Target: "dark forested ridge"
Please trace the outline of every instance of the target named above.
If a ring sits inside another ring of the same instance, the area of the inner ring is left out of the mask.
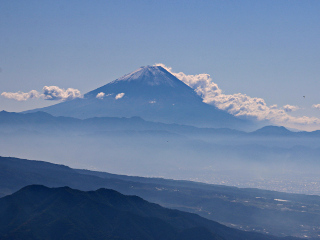
[[[298,235],[304,233],[306,228],[317,227],[320,220],[319,209],[320,197],[296,194],[291,194],[254,189],[244,189],[233,187],[206,184],[187,181],[180,181],[157,178],[147,178],[126,176],[107,173],[73,169],[66,166],[39,161],[0,157],[0,194],[4,196],[12,193],[27,185],[38,184],[54,187],[68,186],[72,188],[83,190],[95,190],[99,188],[107,188],[114,189],[124,194],[137,195],[149,201],[158,203],[164,206],[198,214],[204,217],[242,229],[259,231],[281,236],[286,235]],[[303,223],[305,228],[301,227]]]
[[[187,239],[194,240],[198,239],[209,240],[257,239],[262,240],[267,239],[271,240],[280,238],[256,233],[241,231],[227,227],[194,214],[164,208],[156,204],[150,203],[137,196],[125,196],[113,190],[101,189],[94,191],[85,192],[67,187],[55,188],[50,188],[40,185],[30,185],[13,194],[0,199],[0,239],[7,239],[86,239],[139,239],[151,240],[155,239],[178,240]]]

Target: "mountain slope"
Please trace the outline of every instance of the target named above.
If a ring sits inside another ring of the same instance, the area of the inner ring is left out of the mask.
[[[185,84],[163,68],[159,66],[146,66],[139,69],[101,87],[85,94],[83,98],[79,98],[69,101],[64,102],[51,106],[39,109],[32,110],[26,112],[43,111],[49,113],[55,116],[65,116],[81,118],[83,119],[93,117],[129,117],[138,116],[147,120],[158,121],[168,123],[176,123],[210,127],[218,127],[243,128],[248,127],[249,121],[240,119],[224,111],[220,110],[215,107],[202,102],[202,98],[195,93],[194,90]]]
[[[136,177],[84,170],[77,170],[61,165],[38,161],[33,161],[21,159],[0,157],[0,196],[9,195],[23,187],[32,184],[40,184],[52,187],[58,187],[67,186],[86,191],[101,188],[109,188],[114,189],[124,194],[137,195],[149,201],[158,203],[163,206],[195,213],[212,220],[222,222],[231,226],[252,231],[266,232],[275,235],[317,236],[317,227],[320,220],[319,211],[320,197],[297,194],[292,194],[255,189],[244,189],[218,185],[214,185],[185,181],[170,180],[166,179]],[[278,202],[273,199],[284,199],[288,202]]]
[[[281,239],[276,237],[241,231],[229,228],[215,222],[200,217],[196,215],[175,210],[166,209],[156,204],[150,203],[136,196],[125,196],[113,190],[104,189],[88,192],[84,192],[66,187],[53,189],[38,185],[30,185],[11,195],[0,199],[0,239],[97,239],[142,239],[150,240],[157,239],[177,240],[184,239],[200,239],[198,234],[202,234],[201,239],[205,240],[240,239],[261,239]]]

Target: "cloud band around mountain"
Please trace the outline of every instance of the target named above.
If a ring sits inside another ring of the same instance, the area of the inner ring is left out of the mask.
[[[228,111],[229,113],[239,117],[250,118],[258,120],[267,120],[274,124],[285,125],[290,127],[294,127],[306,125],[320,125],[320,118],[302,116],[304,117],[294,117],[289,114],[300,109],[298,106],[288,105],[288,104],[282,107],[275,105],[268,106],[264,99],[251,97],[241,93],[231,94],[224,94],[217,84],[214,82],[209,74],[188,75],[182,72],[174,73],[171,68],[166,66],[163,64],[156,64],[157,66],[161,66],[187,85],[194,89],[197,94],[203,98],[203,102],[213,105],[222,110]],[[3,92],[1,96],[19,101],[25,101],[29,99],[62,100],[62,101],[71,100],[77,98],[82,98],[83,96],[78,89],[71,88],[65,89],[54,86],[44,86],[41,93],[35,90],[32,90],[28,92]],[[106,94],[101,92],[97,94],[96,98],[103,99],[111,94]],[[117,100],[122,98],[126,93],[118,93],[114,98]],[[315,104],[311,107],[320,110],[320,104]]]
[[[157,66],[161,66],[187,85],[195,90],[196,93],[203,98],[203,102],[213,105],[222,110],[225,110],[234,115],[239,117],[252,118],[258,120],[268,120],[274,124],[285,125],[289,127],[297,127],[305,125],[320,125],[320,119],[313,117],[294,117],[288,114],[289,113],[300,109],[298,106],[288,105],[279,108],[276,104],[269,106],[266,103],[264,99],[251,97],[241,93],[231,94],[223,94],[223,92],[212,79],[209,74],[188,75],[182,72],[176,73],[173,72],[171,67],[168,67],[158,62]],[[320,109],[320,104],[317,104],[312,106],[315,108]]]

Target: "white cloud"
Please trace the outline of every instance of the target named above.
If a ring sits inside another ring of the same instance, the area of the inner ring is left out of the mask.
[[[104,99],[103,98],[105,95],[105,93],[101,92],[97,94],[96,97],[96,98],[100,99]]]
[[[126,94],[124,93],[120,93],[116,95],[115,99],[120,99]]]
[[[0,95],[2,96],[9,99],[13,99],[19,101],[25,101],[29,99],[38,98],[42,95],[35,90],[31,90],[31,91],[27,93],[19,91],[20,92],[14,92],[16,93],[10,92],[4,92]]]
[[[203,102],[213,105],[220,109],[225,110],[236,116],[253,118],[259,120],[268,120],[274,124],[283,125],[290,127],[310,130],[306,125],[312,125],[314,130],[315,129],[319,128],[320,123],[320,119],[313,117],[293,117],[287,113],[299,110],[299,106],[285,105],[282,110],[276,104],[269,106],[266,103],[264,99],[247,96],[246,94],[238,93],[229,95],[223,93],[216,83],[214,83],[209,74],[187,75],[183,72],[177,73],[172,72],[172,68],[160,63],[154,65],[160,66],[164,68],[175,76],[180,80],[195,90],[196,93],[203,98]],[[320,104],[312,106],[316,108],[320,109]]]
[[[297,106],[290,105],[287,105],[283,106],[283,108],[285,111],[286,112],[291,112],[296,111],[300,108]]]
[[[150,104],[155,104],[156,102],[154,99],[153,101],[149,101]]]
[[[179,79],[180,80],[195,90],[197,94],[201,96],[204,100],[204,102],[210,102],[210,98],[211,99],[223,93],[221,89],[220,90],[217,84],[213,82],[209,74],[188,75],[182,72],[178,73],[176,73],[172,72],[172,68],[170,67],[165,66],[164,64],[159,63],[154,65],[159,66],[160,66],[164,68]]]
[[[316,109],[320,110],[320,104],[314,104],[313,103],[312,108],[316,108]]]
[[[29,99],[37,99],[41,98],[47,100],[71,100],[77,98],[81,98],[83,97],[78,89],[68,88],[67,90],[59,88],[60,87],[54,86],[44,86],[43,89],[43,93],[41,93],[35,90],[31,90],[31,91],[26,93],[21,91],[17,92],[4,92],[0,95],[6,98],[13,99],[19,101],[25,101]]]
[[[79,90],[78,89],[68,88],[67,90],[59,88],[60,87],[54,86],[45,86],[43,89],[43,98],[47,100],[71,100],[77,98],[82,98],[82,96]]]
[[[96,98],[100,99],[104,99],[106,97],[113,95],[113,93],[109,94],[105,94],[104,92],[101,92],[97,94],[96,97]]]

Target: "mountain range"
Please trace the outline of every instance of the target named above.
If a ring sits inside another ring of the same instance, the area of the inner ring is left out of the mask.
[[[320,131],[308,132],[293,132],[283,127],[269,126],[257,129],[257,123],[247,119],[241,119],[204,102],[191,88],[160,66],[146,66],[85,94],[81,97],[43,108],[20,113],[0,112],[0,154],[28,157],[32,159],[40,159],[85,168],[145,176],[167,176],[179,179],[193,179],[210,182],[220,178],[238,186],[242,178],[250,182],[254,177],[272,182],[274,177],[287,176],[297,182],[297,173],[301,174],[301,181],[305,181],[306,173],[310,178],[319,171],[318,157],[320,153],[320,147],[317,141]],[[82,239],[173,239],[227,239],[277,239],[284,236],[305,236],[318,239],[319,197],[250,189],[242,189],[230,187],[164,179],[135,177],[78,169],[42,162],[0,157],[0,196],[6,196],[0,200],[0,239]],[[124,194],[134,194],[167,207],[198,214],[204,217],[238,229],[232,229],[191,214],[165,209],[137,198],[125,196],[111,190],[97,188],[111,188]],[[95,190],[95,192],[84,192],[66,187],[55,189],[47,188],[64,186],[85,190]],[[31,184],[47,185],[24,187]],[[238,230],[254,231],[257,233],[243,232]],[[278,237],[261,234],[271,233]],[[126,203],[117,207],[115,203]]]
[[[320,131],[307,132],[305,131],[294,132],[280,126],[266,126],[254,131],[248,132],[227,128],[203,128],[180,124],[170,124],[143,120],[141,117],[97,117],[85,119],[80,119],[72,117],[63,117],[65,116],[56,117],[48,113],[40,111],[29,113],[20,113],[1,111],[0,114],[0,131],[7,132],[10,130],[15,131],[19,130],[43,131],[58,130],[63,131],[91,132],[102,133],[105,131],[123,131],[127,130],[142,131],[158,131],[169,132],[173,134],[190,135],[224,135],[244,137],[290,137],[294,138],[307,137],[311,138],[320,136]]]
[[[195,91],[166,70],[160,66],[146,66],[113,81],[101,87],[87,93],[83,97],[63,102],[44,108],[27,111],[27,113],[38,111],[46,112],[56,116],[61,116],[74,117],[82,119],[97,117],[132,117],[137,116],[147,120],[169,123],[185,124],[204,127],[213,127],[217,128],[224,127],[239,129],[252,128],[253,122],[236,117],[211,105],[204,103],[202,98],[195,93]]]

